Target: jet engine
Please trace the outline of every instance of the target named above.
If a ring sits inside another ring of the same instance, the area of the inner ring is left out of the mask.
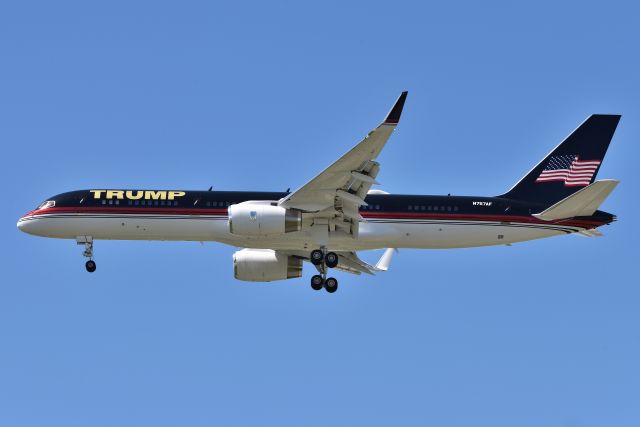
[[[294,209],[286,209],[282,207],[273,205],[269,202],[244,202],[238,204],[232,205],[228,208],[229,228],[231,233],[238,235],[251,236],[260,236],[275,235],[292,232],[299,231],[302,225],[302,216],[301,212]]]
[[[234,277],[239,280],[257,282],[266,282],[302,277],[302,258],[286,255],[270,249],[244,249],[234,253],[233,257],[234,271]]]

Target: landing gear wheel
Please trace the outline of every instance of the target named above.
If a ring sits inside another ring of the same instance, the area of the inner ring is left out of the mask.
[[[332,293],[336,292],[338,288],[338,281],[334,278],[327,278],[324,285],[327,292]]]
[[[313,265],[318,265],[322,264],[324,257],[322,250],[318,249],[316,249],[312,251],[310,255],[310,259]]]
[[[96,269],[96,263],[92,260],[88,260],[85,265],[87,271],[91,273],[95,271]]]
[[[324,281],[321,275],[314,275],[311,279],[311,286],[313,289],[317,291],[322,289],[324,282]]]
[[[325,256],[325,262],[327,267],[331,268],[335,268],[338,264],[339,259],[338,255],[334,252],[328,252]]]

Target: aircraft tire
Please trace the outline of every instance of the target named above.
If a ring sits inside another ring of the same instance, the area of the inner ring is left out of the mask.
[[[96,264],[93,260],[89,260],[85,263],[85,267],[87,271],[91,273],[95,271],[96,269]]]
[[[322,251],[320,249],[316,249],[311,252],[310,256],[310,260],[313,265],[318,265],[322,264],[324,256]]]
[[[327,292],[332,293],[336,292],[338,288],[338,281],[334,278],[328,278],[325,282],[325,288]]]
[[[325,256],[325,262],[326,266],[330,268],[334,268],[338,265],[339,259],[338,255],[334,252],[328,252]]]
[[[311,279],[311,286],[313,289],[317,291],[322,289],[324,284],[324,283],[323,279],[321,275],[314,275]]]

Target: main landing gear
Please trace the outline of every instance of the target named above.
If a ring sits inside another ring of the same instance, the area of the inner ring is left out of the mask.
[[[93,258],[93,242],[92,237],[88,236],[81,236],[76,239],[77,244],[86,246],[82,256],[89,258],[90,259],[86,261],[85,266],[87,272],[93,273],[96,269],[96,264]]]
[[[332,277],[327,278],[327,272],[328,268],[334,268],[338,265],[339,259],[338,255],[334,252],[328,252],[324,249],[316,249],[311,252],[310,257],[311,262],[318,268],[321,274],[315,275],[311,278],[311,287],[315,290],[320,290],[324,287],[325,290],[330,293],[334,293],[338,288],[338,281]]]

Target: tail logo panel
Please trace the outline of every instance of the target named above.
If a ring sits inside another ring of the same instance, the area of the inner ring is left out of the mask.
[[[579,160],[579,155],[560,155],[551,157],[543,170],[535,182],[538,183],[544,182],[559,181],[563,182],[566,187],[578,186],[585,186],[589,185],[597,169],[602,160]]]

